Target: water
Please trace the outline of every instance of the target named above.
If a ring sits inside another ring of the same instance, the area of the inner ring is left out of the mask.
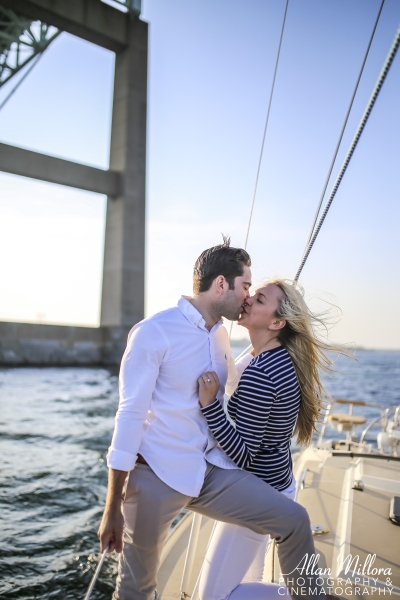
[[[104,501],[107,475],[104,461],[118,399],[116,372],[103,369],[46,368],[42,369],[21,368],[0,370],[1,434],[0,451],[3,458],[3,467],[1,475],[1,513],[3,536],[0,569],[2,575],[0,592],[8,598],[79,598],[83,596],[97,559],[96,531]],[[113,570],[116,562],[112,558],[107,561],[106,568],[94,598],[109,598],[111,594]]]
[[[0,477],[0,491],[2,540],[0,556],[0,596],[10,599],[58,599],[69,600],[83,598],[99,557],[96,533],[104,504],[107,476],[105,457],[110,440],[118,399],[116,370],[92,368],[21,368],[17,369],[0,369],[0,449],[3,466]],[[400,352],[360,351],[357,355],[359,362],[340,359],[337,366],[343,371],[326,383],[332,395],[366,400],[385,405],[400,404]],[[104,600],[111,598],[116,570],[116,556],[108,556],[92,598]]]

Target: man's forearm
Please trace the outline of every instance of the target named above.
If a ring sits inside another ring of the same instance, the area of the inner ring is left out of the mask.
[[[109,552],[115,550],[121,553],[122,547],[123,524],[124,524],[121,507],[122,499],[122,492],[128,472],[116,470],[111,468],[109,470],[109,477],[106,504],[101,523],[98,532],[100,543],[102,553],[108,545]]]
[[[128,472],[109,468],[108,485],[106,500],[106,505],[105,510],[112,510],[116,508],[120,508],[122,499],[122,492],[124,485]]]

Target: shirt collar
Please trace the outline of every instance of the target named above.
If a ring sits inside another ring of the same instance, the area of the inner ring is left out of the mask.
[[[192,325],[206,329],[205,326],[205,321],[201,314],[185,296],[181,296],[178,302],[178,307],[182,313]],[[222,320],[220,320],[212,327],[211,331],[218,328],[222,324]]]

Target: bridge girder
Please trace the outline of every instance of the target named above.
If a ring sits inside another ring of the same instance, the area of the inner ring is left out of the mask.
[[[137,16],[140,16],[141,10],[141,0],[111,0],[114,4],[118,4],[126,8],[127,12],[131,13]]]
[[[47,0],[0,0],[0,6],[11,10],[31,22],[36,21],[43,23],[81,38],[119,54],[128,44],[128,31],[129,17],[138,17],[140,13],[140,0],[110,0],[114,4],[110,5],[100,0]],[[118,10],[116,6],[126,7],[126,11]]]

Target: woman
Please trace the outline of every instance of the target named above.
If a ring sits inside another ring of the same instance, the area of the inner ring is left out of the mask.
[[[317,337],[316,328],[325,322],[310,312],[299,289],[285,279],[273,279],[261,287],[246,302],[238,323],[248,330],[253,348],[252,354],[244,357],[237,367],[243,371],[238,386],[227,404],[228,414],[235,423],[235,428],[229,421],[216,397],[219,381],[215,372],[207,372],[199,378],[199,398],[202,411],[219,445],[237,466],[249,471],[294,500],[296,485],[293,477],[290,447],[292,435],[296,435],[298,444],[310,443],[322,406],[322,399],[326,392],[320,380],[319,369],[330,370],[331,361],[327,355],[327,350],[348,354],[342,348],[329,346]],[[289,594],[284,586],[262,583],[264,556],[269,536],[260,535],[245,528],[218,522],[203,565],[200,583],[200,600],[244,600],[250,597],[254,600],[281,598]]]

